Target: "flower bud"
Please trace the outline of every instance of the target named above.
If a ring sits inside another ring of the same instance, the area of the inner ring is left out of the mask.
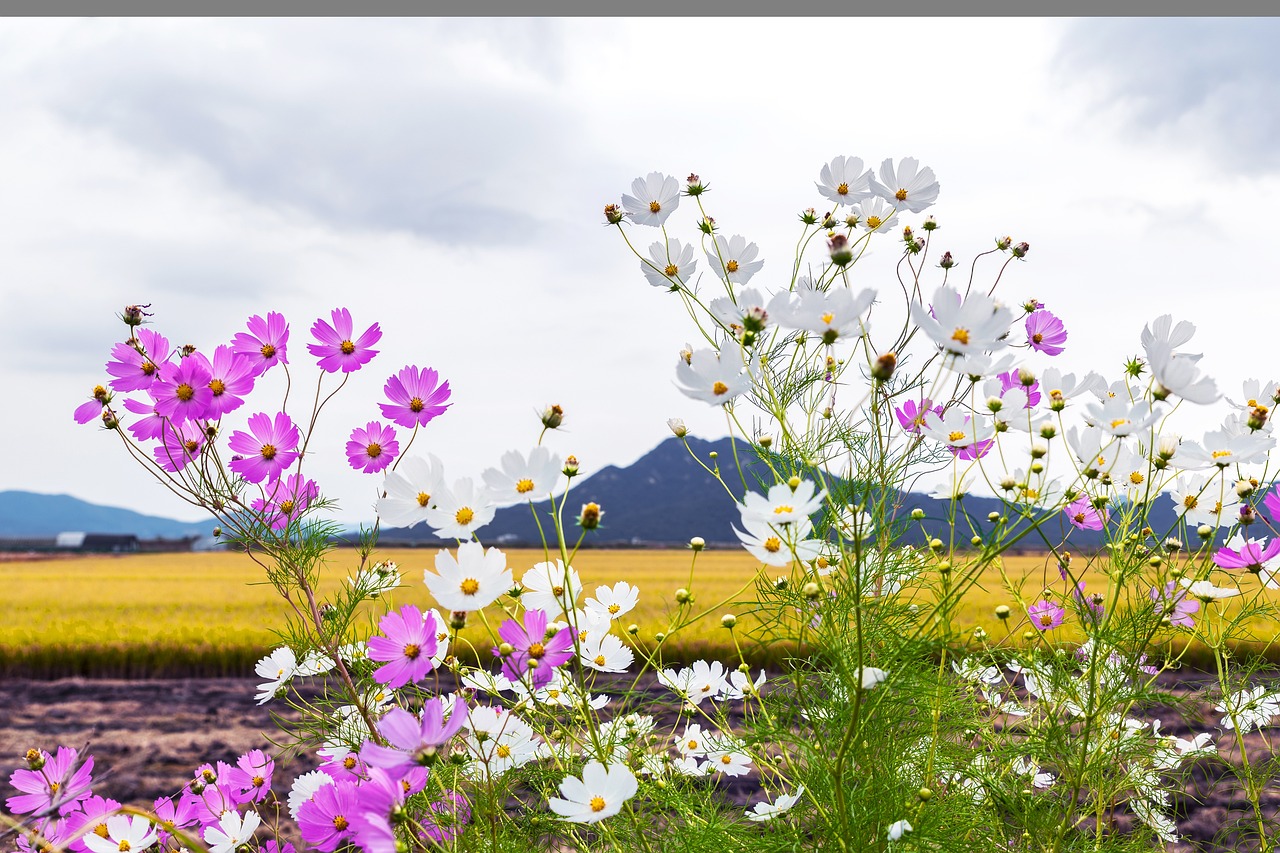
[[[836,266],[843,267],[849,264],[853,259],[853,253],[852,249],[849,245],[847,237],[842,234],[835,234],[828,242],[829,251],[831,260]]]
[[[665,632],[657,632],[654,637],[656,642],[660,644],[665,640],[666,636]]]
[[[628,625],[627,630],[628,633],[633,636],[637,635],[639,631],[639,626],[633,622],[632,624]]]
[[[604,208],[604,215],[607,223],[611,225],[618,225],[622,220],[624,215],[620,208],[615,204],[606,204]]]
[[[889,351],[880,356],[873,365],[871,371],[871,376],[875,379],[882,382],[889,380],[892,376],[897,366],[897,357],[895,352]]]
[[[36,749],[32,748],[27,750],[24,757],[29,769],[33,771],[39,771],[46,765],[46,759],[43,753]]]
[[[583,505],[581,512],[577,520],[580,527],[584,530],[592,530],[599,527],[601,517],[603,513],[599,505],[594,502],[590,502]]]
[[[925,513],[923,509],[918,507],[912,509],[910,514],[911,520],[921,520],[925,518]]]
[[[999,484],[1000,488],[1004,491],[1010,491],[1018,487],[1017,479],[1010,475],[1006,475],[1001,480]]]
[[[926,802],[932,799],[933,793],[928,787],[921,787],[917,792],[917,798],[923,802]]]
[[[814,225],[817,221],[817,216],[815,208],[809,208],[801,212],[799,218],[802,223],[808,225]]]
[[[929,546],[933,551],[938,552],[942,551],[945,547],[945,543],[941,539],[935,538],[930,541]]]
[[[688,430],[683,420],[679,418],[672,418],[667,421],[667,425],[675,436],[679,438],[683,438],[688,434]]]
[[[1024,258],[1029,250],[1029,244],[1024,241],[1012,247],[1012,253],[1015,257],[1020,259]]]
[[[985,404],[989,411],[996,413],[1000,411],[1003,407],[1003,401],[1001,397],[992,395],[986,399]]]
[[[973,639],[976,641],[981,642],[985,640],[987,636],[985,629],[980,626],[975,626],[972,632]]]
[[[795,492],[798,488],[802,481],[799,476],[793,475],[786,481],[788,486],[792,492]]]
[[[153,315],[143,309],[150,308],[150,303],[141,305],[129,305],[125,307],[121,315],[119,315],[121,320],[129,327],[136,327],[145,323],[145,318]]]
[[[561,406],[553,404],[544,409],[540,417],[545,428],[550,429],[556,429],[562,424],[564,413]]]
[[[805,598],[812,600],[817,599],[821,594],[821,586],[813,581],[807,583],[803,586],[801,591]]]
[[[511,643],[504,642],[499,645],[497,650],[500,657],[508,657],[514,653],[515,649]]]
[[[1248,480],[1240,480],[1235,485],[1235,489],[1237,496],[1243,499],[1252,495],[1256,488],[1255,484]]]
[[[983,541],[981,536],[975,534],[970,540],[972,546],[977,547],[981,545]]]
[[[1251,410],[1247,423],[1248,427],[1254,431],[1262,429],[1265,425],[1268,419],[1269,409],[1265,406],[1259,405]]]
[[[452,630],[459,631],[466,627],[467,619],[467,611],[451,611],[449,625]]]
[[[699,221],[699,229],[703,234],[710,235],[714,233],[716,229],[716,224],[714,218],[706,215],[702,220]]]
[[[736,623],[736,616],[733,614],[723,614],[721,621],[722,626],[727,629],[731,629],[735,627]]]
[[[1214,529],[1207,524],[1202,524],[1197,529],[1197,535],[1203,540],[1208,540],[1213,535]]]
[[[689,544],[690,549],[696,552],[698,552],[704,549],[706,544],[704,538],[695,536],[690,539]]]
[[[1238,520],[1240,524],[1245,526],[1250,525],[1258,520],[1258,516],[1251,505],[1244,504],[1240,507]]]
[[[996,523],[1001,520],[998,512],[993,511],[988,514],[988,519],[989,523]]]
[[[995,614],[998,619],[1002,620],[1006,620],[1010,617],[1011,611],[1007,605],[997,605],[995,609]]]
[[[686,180],[686,195],[693,197],[699,196],[709,188],[702,183],[699,176],[695,173],[691,173]]]
[[[956,264],[951,252],[947,251],[942,255],[938,265],[941,268],[945,270],[949,269],[955,266]]]
[[[579,473],[579,463],[575,455],[569,455],[565,460],[562,472],[565,476],[571,478],[575,476]]]
[[[996,246],[1000,251],[1007,250],[1012,244],[1012,236],[1006,236],[1004,237],[999,237],[995,238]]]
[[[774,583],[775,590],[782,591],[788,588],[789,584],[789,579],[783,576],[779,576]]]
[[[1030,473],[1035,474],[1042,474],[1044,470],[1044,466],[1041,462],[1037,461],[1031,464],[1029,468]]]
[[[691,603],[693,600],[693,594],[686,588],[677,588],[675,592],[675,599],[678,603],[683,604]]]
[[[936,230],[938,227],[935,217],[931,215],[926,218],[922,224],[922,228],[926,231],[930,232]]]

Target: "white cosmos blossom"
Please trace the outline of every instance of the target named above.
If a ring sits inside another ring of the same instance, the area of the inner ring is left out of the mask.
[[[878,197],[864,200],[854,206],[852,213],[860,218],[859,226],[868,232],[885,233],[898,224],[898,218],[892,203]]]
[[[260,706],[274,698],[280,689],[286,685],[296,674],[297,662],[295,653],[289,647],[279,647],[267,656],[258,661],[255,667],[256,675],[269,680],[259,685],[256,697]]]
[[[1266,686],[1261,684],[1224,697],[1223,701],[1215,706],[1215,710],[1226,715],[1220,723],[1227,730],[1238,729],[1243,734],[1252,730],[1270,725],[1273,718],[1280,713],[1280,696],[1268,693]]]
[[[471,539],[477,529],[491,522],[497,510],[485,490],[476,488],[471,478],[461,478],[450,488],[442,488],[437,496],[433,506],[425,511],[426,521],[438,537],[444,539]]]
[[[751,389],[757,366],[755,360],[745,365],[736,350],[727,350],[721,353],[711,349],[700,349],[679,358],[676,367],[678,389],[687,396],[714,405],[723,405]]]
[[[1201,375],[1196,357],[1176,355],[1165,345],[1156,343],[1147,349],[1147,362],[1153,376],[1160,387],[1161,397],[1173,394],[1192,403],[1206,405],[1214,402],[1222,396],[1212,378]]]
[[[739,338],[742,329],[756,333],[765,328],[769,316],[764,295],[754,288],[747,287],[741,289],[733,299],[727,296],[712,299],[708,306],[710,313],[728,328],[736,328]]]
[[[585,603],[586,613],[595,621],[607,621],[617,619],[634,609],[638,601],[639,589],[623,580],[611,587],[605,586],[597,587],[594,598],[588,598]]]
[[[248,811],[242,816],[233,809],[229,809],[220,816],[217,826],[205,826],[203,837],[208,844],[210,853],[231,853],[249,842],[261,823],[261,816],[256,811]],[[138,850],[144,849],[137,846]]]
[[[84,846],[94,853],[120,853],[133,850],[141,852],[157,841],[157,829],[147,817],[139,815],[112,815],[105,820],[106,837],[99,835],[97,831],[88,832],[83,837]],[[216,847],[212,848],[224,853],[225,849]]]
[[[1021,757],[1013,761],[1012,768],[1017,775],[1032,777],[1032,787],[1043,789],[1051,787],[1056,779],[1052,773],[1042,771],[1036,762],[1029,758]]]
[[[773,803],[765,802],[756,803],[746,816],[750,820],[758,822],[770,820],[791,809],[805,793],[805,787],[801,784],[794,794],[780,795]]]
[[[1090,403],[1085,406],[1086,420],[1089,424],[1113,436],[1127,436],[1143,432],[1160,416],[1161,412],[1146,401],[1131,403],[1126,399],[1117,396],[1102,403]]]
[[[1174,352],[1193,337],[1196,327],[1189,321],[1180,321],[1174,326],[1172,316],[1166,313],[1145,326],[1140,337],[1140,343],[1148,353],[1153,346],[1163,346]],[[1179,355],[1199,360],[1201,355],[1180,353]]]
[[[841,284],[824,291],[811,288],[797,289],[796,293],[779,293],[769,302],[769,311],[779,326],[808,332],[820,337],[824,344],[831,345],[842,339],[856,338],[867,334],[870,330],[865,317],[875,300],[877,291],[868,287],[855,294],[853,290]]]
[[[512,572],[507,568],[505,554],[497,548],[490,547],[486,550],[479,542],[470,541],[459,544],[456,559],[450,551],[443,549],[438,552],[435,559],[436,573],[424,572],[424,582],[441,607],[448,611],[477,611],[487,606],[513,587]]]
[[[493,468],[486,469],[482,475],[489,497],[500,506],[531,502],[548,497],[552,492],[561,475],[562,459],[543,446],[532,448],[527,458],[517,451],[509,451],[501,456],[501,469]]]
[[[775,525],[781,525],[808,519],[812,514],[821,510],[827,494],[825,489],[818,493],[814,481],[802,480],[793,489],[788,482],[774,484],[765,496],[748,491],[739,507],[744,525],[754,521]]]
[[[1195,528],[1205,523],[1215,528],[1234,523],[1238,501],[1234,490],[1228,486],[1218,470],[1205,475],[1188,475],[1178,478],[1167,491],[1173,501],[1175,513],[1184,519],[1187,524]]]
[[[1264,432],[1239,432],[1230,424],[1224,424],[1224,428],[1206,432],[1202,443],[1183,441],[1179,454],[1182,468],[1200,468],[1214,466],[1221,468],[1264,461],[1268,453],[1276,444],[1276,439]]]
[[[385,527],[410,527],[427,520],[427,512],[434,504],[439,492],[444,488],[443,465],[433,454],[424,458],[417,456],[403,457],[394,471],[388,473],[382,487],[384,494],[376,503],[376,510]]]
[[[861,158],[839,155],[822,167],[816,187],[823,197],[836,204],[853,204],[871,196],[872,169],[865,168]]]
[[[695,248],[694,244],[685,244],[676,238],[667,243],[655,242],[649,247],[649,261],[641,260],[641,268],[650,286],[672,289],[682,282],[687,282],[696,269]]]
[[[595,670],[605,672],[625,672],[634,661],[634,654],[620,639],[612,634],[596,631],[589,633],[579,646],[579,659],[583,665]]]
[[[887,838],[890,841],[897,841],[901,839],[903,835],[913,830],[912,826],[908,820],[903,819],[895,822],[888,827]]]
[[[1181,578],[1181,584],[1189,590],[1190,595],[1206,602],[1233,597],[1240,594],[1240,590],[1236,588],[1220,588],[1215,586],[1208,580],[1193,581],[1187,578]]]
[[[789,565],[795,560],[810,562],[818,557],[823,547],[823,542],[807,538],[812,529],[812,523],[806,518],[792,524],[772,524],[754,519],[744,519],[745,532],[736,527],[732,528],[747,551],[765,565],[780,567]]]
[[[574,608],[583,588],[578,572],[570,566],[566,567],[561,559],[554,562],[540,562],[522,575],[520,583],[523,590],[521,600],[526,609],[543,609],[550,618],[556,618]]]
[[[691,666],[680,670],[668,669],[661,670],[657,675],[658,681],[695,706],[705,699],[713,699],[724,692],[725,672],[723,665],[719,661],[709,663],[704,660],[698,660]]]
[[[1065,407],[1074,399],[1088,393],[1097,393],[1106,387],[1105,379],[1098,373],[1091,371],[1078,379],[1074,373],[1065,373],[1057,367],[1045,368],[1040,378],[1040,387],[1046,398],[1045,403],[1051,406],[1058,402]]]
[[[325,785],[331,785],[335,783],[334,777],[321,770],[316,770],[297,776],[294,781],[287,799],[289,811],[293,821],[297,821],[299,811],[303,804],[309,801],[316,791]]]
[[[860,671],[860,686],[863,691],[872,689],[887,679],[888,673],[884,670],[873,667],[863,667]]]
[[[948,501],[960,500],[968,494],[972,487],[976,475],[972,470],[962,474],[953,467],[951,478],[937,485],[929,492],[928,496],[937,500]]]
[[[630,769],[625,764],[617,763],[607,767],[598,761],[591,761],[584,768],[581,778],[569,776],[562,781],[559,788],[563,798],[552,797],[548,801],[549,807],[564,820],[581,823],[595,823],[618,813],[625,802],[635,795],[638,789],[638,783]]]
[[[715,238],[716,251],[706,250],[706,256],[709,267],[722,279],[735,284],[746,284],[754,274],[764,266],[764,260],[756,261],[759,250],[755,243],[748,243],[743,236],[735,235],[728,239],[718,234]]]
[[[1008,344],[1005,338],[1014,319],[1011,311],[983,293],[975,291],[964,297],[952,287],[942,286],[934,292],[932,309],[913,301],[910,308],[912,317],[923,332],[945,351],[958,355],[1002,349]]]
[[[945,411],[943,416],[932,410],[926,412],[921,432],[949,447],[961,449],[990,439],[995,433],[994,427],[983,418],[966,415],[960,408],[954,407]]]
[[[720,693],[716,698],[720,700],[741,700],[747,695],[758,695],[759,689],[766,681],[766,673],[762,669],[753,682],[748,673],[744,673],[735,669],[728,672]]]
[[[677,208],[680,200],[680,184],[674,176],[667,176],[657,171],[649,173],[645,178],[636,178],[632,185],[632,195],[623,194],[622,199],[622,206],[635,224],[657,227],[663,225],[667,219]]]
[[[881,165],[877,179],[874,175],[870,183],[872,192],[895,206],[897,210],[919,213],[936,202],[939,191],[939,185],[930,167],[920,168],[918,159],[911,157],[903,157],[895,170],[892,158],[886,158]]]
[[[1008,352],[996,356],[986,353],[976,351],[944,359],[943,367],[957,374],[966,376],[974,382],[980,381],[984,378],[1006,373],[1019,367],[1020,353]]]

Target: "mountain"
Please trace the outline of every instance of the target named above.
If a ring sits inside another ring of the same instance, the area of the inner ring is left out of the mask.
[[[208,535],[213,523],[185,522],[142,514],[126,509],[92,504],[67,495],[51,495],[20,491],[0,491],[0,536],[29,537],[52,536],[65,532],[83,532],[133,534],[141,538],[174,538],[191,535]]]

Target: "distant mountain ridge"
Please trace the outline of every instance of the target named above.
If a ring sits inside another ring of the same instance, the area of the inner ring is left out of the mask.
[[[0,536],[23,537],[53,536],[67,532],[83,532],[133,534],[141,538],[175,538],[193,535],[208,536],[214,522],[186,522],[138,513],[132,510],[89,503],[68,495],[55,495],[21,491],[2,491],[0,495]]]

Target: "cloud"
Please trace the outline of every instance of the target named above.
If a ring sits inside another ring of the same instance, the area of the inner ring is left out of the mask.
[[[1054,64],[1060,81],[1067,85],[1085,84],[1091,88],[1095,107],[1117,117],[1126,130],[1173,145],[1193,148],[1210,158],[1219,170],[1235,174],[1280,169],[1280,149],[1273,141],[1280,136],[1280,110],[1275,107],[1275,93],[1280,83],[1280,65],[1274,61],[1275,45],[1280,38],[1280,19],[1179,20],[1175,19],[1091,19],[1072,23],[1065,33]]]

